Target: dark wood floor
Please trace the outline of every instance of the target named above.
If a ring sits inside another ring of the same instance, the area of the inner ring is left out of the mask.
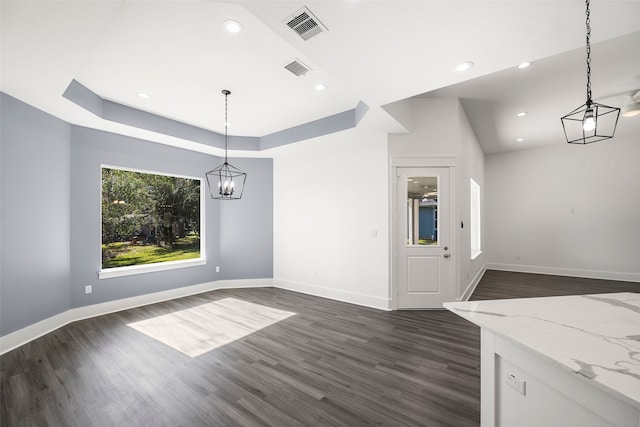
[[[362,426],[377,425],[402,426],[479,426],[479,329],[447,311],[416,311],[386,312],[271,288],[211,292],[76,322],[1,356],[0,426]],[[193,359],[127,326],[131,323],[231,297],[299,314]],[[630,291],[640,292],[640,284],[488,271],[472,297],[478,299]]]
[[[555,296],[623,292],[640,292],[640,282],[628,282],[594,279],[511,272],[491,270],[487,270],[470,299],[475,300],[501,299],[508,298],[522,298],[548,296]]]

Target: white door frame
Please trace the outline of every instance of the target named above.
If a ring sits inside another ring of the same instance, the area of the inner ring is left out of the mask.
[[[398,310],[398,299],[397,295],[398,289],[397,279],[398,249],[397,245],[399,241],[398,232],[397,181],[397,168],[402,167],[448,167],[450,171],[450,219],[449,223],[450,243],[450,252],[453,263],[451,274],[451,293],[452,299],[457,299],[459,295],[458,273],[459,269],[458,245],[459,241],[456,224],[457,213],[456,172],[456,157],[392,157],[390,161],[389,174],[389,246],[390,259],[389,278],[389,310]]]

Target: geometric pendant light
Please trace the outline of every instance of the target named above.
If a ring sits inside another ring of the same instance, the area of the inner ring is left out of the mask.
[[[587,57],[586,61],[587,69],[587,102],[561,118],[562,123],[566,138],[568,143],[579,144],[586,144],[603,140],[613,138],[621,109],[593,102],[591,90],[591,53],[590,38],[591,34],[590,19],[590,1],[586,0],[586,49]]]
[[[227,99],[231,92],[225,89],[221,91],[225,96],[225,159],[224,163],[217,167],[206,173],[206,178],[209,191],[212,198],[222,200],[234,200],[241,199],[244,189],[247,174],[228,163],[227,151],[228,139],[228,123]]]

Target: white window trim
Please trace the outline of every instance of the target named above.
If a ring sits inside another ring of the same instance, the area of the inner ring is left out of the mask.
[[[182,260],[174,261],[130,266],[109,268],[98,271],[98,275],[99,279],[105,279],[132,275],[171,270],[197,266],[206,265],[208,260],[205,258],[197,258],[195,259]]]
[[[198,180],[200,181],[200,242],[200,258],[196,258],[183,260],[120,267],[116,267],[105,269],[101,269],[97,272],[99,280],[118,277],[185,268],[199,266],[207,264],[206,252],[205,207],[205,188],[202,178],[190,176],[132,168],[107,164],[101,164],[99,173],[101,178],[102,168],[116,169],[151,174]],[[102,197],[100,197],[100,226],[102,226]],[[100,196],[102,193],[102,184],[100,184]],[[102,239],[100,236],[100,244]]]
[[[470,206],[476,205],[477,217],[476,219],[470,217],[470,244],[474,239],[473,233],[477,233],[477,248],[474,248],[471,244],[471,260],[475,260],[479,256],[482,254],[482,250],[481,221],[481,211],[480,207],[481,203],[481,198],[480,187],[478,183],[471,178],[470,181],[470,200],[475,191],[477,194],[477,201],[471,200],[470,201]],[[475,227],[472,225],[475,224]]]
[[[474,252],[471,254],[471,260],[474,260],[482,254],[484,252],[481,250]]]

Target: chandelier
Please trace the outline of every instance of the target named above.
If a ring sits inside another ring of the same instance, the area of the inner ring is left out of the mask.
[[[221,91],[225,98],[225,120],[224,124],[225,132],[225,156],[224,163],[206,173],[206,177],[208,188],[212,199],[229,200],[241,199],[244,189],[246,178],[246,173],[228,163],[228,157],[227,153],[228,147],[228,96],[232,93],[226,89]]]

